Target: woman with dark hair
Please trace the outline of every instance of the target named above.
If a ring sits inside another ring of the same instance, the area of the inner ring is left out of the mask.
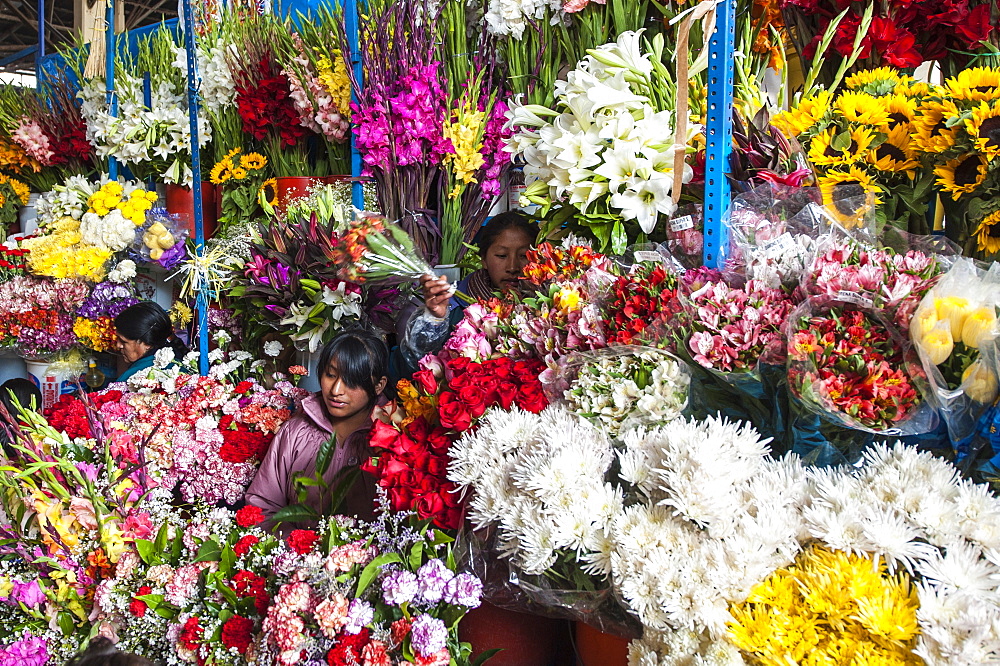
[[[484,266],[458,283],[457,290],[477,300],[488,300],[496,295],[517,290],[527,262],[527,254],[537,237],[538,227],[519,211],[510,211],[492,218],[479,234],[478,249]],[[453,295],[453,291],[446,277],[428,275],[421,279],[423,305],[408,316],[400,317],[401,329],[397,331],[400,342],[394,375],[407,376],[416,370],[418,361],[427,354],[440,350],[454,327],[461,321],[466,303]]]
[[[383,341],[370,332],[358,330],[342,332],[323,348],[315,371],[319,373],[320,391],[303,400],[301,410],[281,427],[270,446],[258,471],[246,494],[246,502],[261,509],[269,517],[283,507],[298,503],[295,479],[300,476],[315,477],[316,461],[321,446],[332,438],[336,441],[335,450],[323,479],[330,485],[344,468],[360,465],[369,454],[368,439],[374,408],[387,402],[384,393],[387,383],[388,349]],[[364,475],[351,489],[345,499],[342,513],[370,519],[374,511],[375,479]],[[318,488],[310,487],[306,500],[308,506],[321,513],[326,511]]]
[[[154,363],[156,352],[165,348],[171,348],[175,359],[181,359],[189,350],[175,335],[171,321],[166,311],[156,303],[151,301],[142,301],[124,310],[116,316],[114,321],[117,337],[117,350],[130,365],[117,381],[124,381],[138,373],[150,369]]]
[[[102,636],[95,636],[90,642],[87,649],[79,654],[70,661],[66,666],[153,666],[153,662],[139,656],[124,652],[120,652],[110,640]]]

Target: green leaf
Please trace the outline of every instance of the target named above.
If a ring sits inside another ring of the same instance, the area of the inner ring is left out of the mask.
[[[337,445],[337,441],[336,435],[333,435],[322,444],[316,458],[316,464],[315,469],[318,475],[322,476],[327,472]]]
[[[628,240],[624,225],[621,220],[615,220],[612,231],[612,250],[614,254],[619,255],[624,253],[628,243]]]
[[[409,565],[411,570],[417,570],[420,566],[423,558],[424,544],[422,541],[418,541],[411,548],[409,556]]]
[[[178,612],[177,610],[164,606],[159,606],[152,611],[161,617],[166,619],[171,620],[175,618]]]
[[[75,631],[75,623],[72,614],[68,612],[62,611],[58,613],[57,622],[64,636],[69,636]]]
[[[336,476],[333,483],[333,489],[331,493],[328,506],[327,515],[333,515],[337,513],[345,499],[358,479],[362,475],[359,467],[353,466],[343,468]]]
[[[155,548],[154,542],[143,539],[136,539],[134,542],[138,553],[143,562],[151,566],[156,564],[153,559],[154,553],[163,552]],[[166,524],[162,527],[165,528]]]
[[[233,590],[221,580],[217,579],[215,583],[216,588],[227,602],[232,606],[237,606],[239,599]]]
[[[220,574],[227,577],[231,572],[236,561],[236,556],[232,548],[228,544],[223,548],[219,568]]]
[[[470,661],[470,666],[480,666],[488,660],[503,650],[499,648],[495,648],[493,649],[487,650],[482,653],[471,662]]]
[[[397,553],[386,553],[376,558],[366,566],[358,578],[358,586],[355,596],[360,598],[363,593],[373,581],[379,572],[382,566],[392,563],[403,562]]]
[[[320,517],[316,511],[300,504],[297,504],[284,507],[276,512],[271,519],[276,523],[289,523],[312,522],[318,521]]]
[[[203,543],[198,549],[194,563],[219,561],[221,554],[221,549],[218,543],[213,540],[210,540]]]

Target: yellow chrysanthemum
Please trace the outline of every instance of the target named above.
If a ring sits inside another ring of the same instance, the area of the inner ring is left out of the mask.
[[[826,114],[829,109],[832,96],[828,91],[822,91],[813,97],[803,100],[793,109],[775,115],[771,120],[771,124],[790,137],[797,137],[814,127],[819,120]]]
[[[216,185],[222,184],[228,181],[232,176],[232,161],[228,158],[226,158],[214,165],[210,173],[210,182]]]
[[[955,145],[956,137],[956,129],[948,124],[959,116],[959,111],[953,102],[946,100],[941,102],[929,100],[918,106],[912,137],[915,149],[921,152],[938,153],[945,151]]]
[[[868,161],[877,170],[885,172],[904,173],[911,178],[915,176],[915,171],[920,165],[912,148],[912,141],[910,135],[905,126],[900,125],[890,130],[885,141],[869,154]]]
[[[938,177],[937,182],[943,190],[951,194],[953,200],[958,200],[962,195],[972,193],[985,181],[988,163],[984,156],[975,153],[971,153],[948,161],[944,164],[934,168],[934,172]]]
[[[960,71],[956,77],[948,79],[945,83],[945,88],[953,98],[961,100],[981,101],[995,100],[1000,98],[1000,69],[983,67],[976,67]]]
[[[182,301],[175,301],[169,313],[171,321],[178,327],[183,327],[188,325],[193,319],[193,311],[187,304]]]
[[[819,134],[811,140],[808,154],[810,160],[814,165],[823,166],[830,166],[851,164],[860,160],[868,153],[875,140],[875,136],[869,128],[863,127],[845,130],[832,126]]]
[[[836,112],[845,119],[850,122],[879,127],[888,125],[889,121],[888,113],[879,99],[871,95],[860,92],[849,91],[841,94],[835,101],[833,106]]]
[[[964,121],[966,130],[973,139],[976,148],[986,155],[987,159],[991,160],[1000,153],[1000,105],[993,107],[987,102],[983,102],[973,110],[972,117]]]
[[[978,250],[988,255],[1000,253],[1000,211],[996,211],[983,219],[976,230],[975,235]]]
[[[240,157],[240,166],[248,170],[260,170],[267,166],[267,158],[257,152],[252,152]]]
[[[903,79],[897,71],[889,67],[881,67],[874,69],[861,71],[845,79],[844,84],[847,89],[878,95],[886,94],[894,89]]]

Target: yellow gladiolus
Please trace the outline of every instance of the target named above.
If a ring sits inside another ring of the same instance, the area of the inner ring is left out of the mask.
[[[948,359],[954,348],[954,341],[950,330],[946,327],[939,326],[926,334],[920,342],[920,346],[927,355],[933,365],[939,365]]]
[[[975,360],[965,371],[962,376],[962,381],[965,395],[976,402],[986,404],[990,403],[996,399],[998,392],[998,379],[992,370],[979,360]]]
[[[994,309],[990,307],[980,307],[973,311],[966,317],[962,328],[961,339],[967,347],[978,348],[983,343],[993,338],[996,333],[997,319]]]
[[[968,299],[956,296],[948,296],[935,299],[934,303],[937,311],[937,315],[940,320],[949,320],[951,329],[951,336],[954,342],[960,342],[962,339],[962,330],[965,319],[971,311],[972,307]]]

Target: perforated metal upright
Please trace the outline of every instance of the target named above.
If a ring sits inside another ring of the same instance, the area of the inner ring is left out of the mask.
[[[725,258],[725,250],[728,243],[727,231],[723,223],[723,216],[729,204],[730,187],[725,174],[729,167],[729,156],[732,149],[732,113],[734,77],[735,25],[735,0],[723,0],[717,7],[716,27],[709,43],[708,88],[707,93],[705,195],[703,212],[704,230],[703,263],[706,267],[719,268]]]

